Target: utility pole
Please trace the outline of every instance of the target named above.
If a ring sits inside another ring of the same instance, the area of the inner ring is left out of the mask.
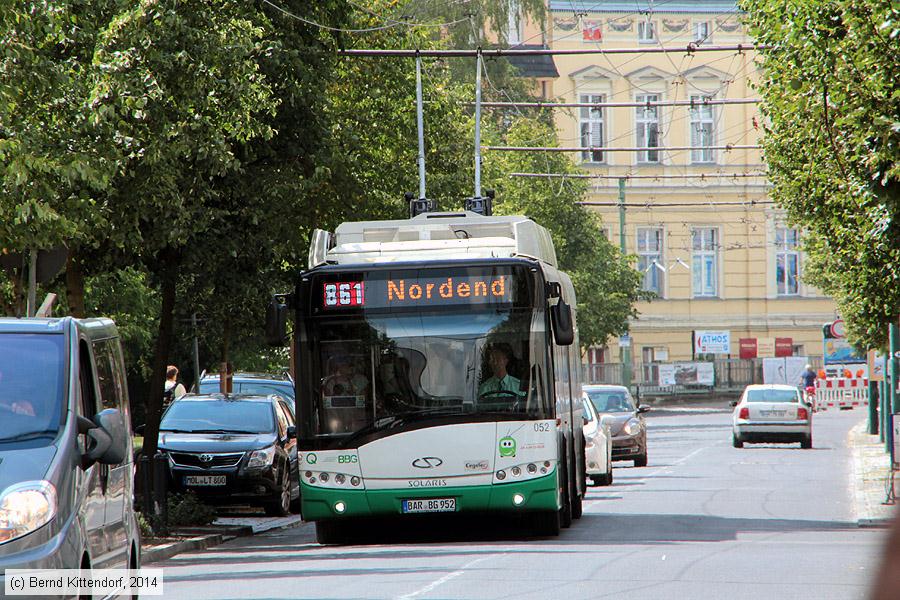
[[[618,188],[619,194],[618,198],[619,208],[619,227],[620,249],[624,257],[626,253],[625,222],[625,185],[626,179],[623,177],[618,179]],[[623,366],[622,377],[623,375],[623,385],[630,389],[632,379],[631,348],[629,344],[628,346],[620,346],[620,360]],[[630,332],[628,332],[629,337],[630,339]]]
[[[419,182],[419,199],[423,201],[426,197],[425,166],[424,132],[423,117],[422,81],[421,76],[421,58],[417,53],[416,58],[416,85],[417,109],[418,158]]]
[[[28,287],[26,310],[26,317],[31,317],[35,316],[36,306],[37,266],[38,252],[36,249],[32,249],[29,253]]]
[[[197,317],[196,313],[192,313],[191,320],[193,332],[193,362],[195,381],[195,387],[198,394],[200,390],[200,378],[201,376],[199,364],[199,349],[198,338]]]

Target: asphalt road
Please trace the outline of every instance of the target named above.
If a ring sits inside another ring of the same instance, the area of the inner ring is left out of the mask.
[[[864,599],[875,571],[885,531],[856,527],[851,484],[851,457],[847,442],[848,430],[866,416],[859,410],[816,414],[813,450],[799,450],[799,444],[731,446],[730,413],[697,407],[678,410],[655,410],[649,414],[649,467],[635,468],[629,463],[616,463],[612,487],[590,488],[583,518],[555,540],[518,537],[514,525],[496,522],[420,524],[378,539],[378,543],[346,547],[317,546],[310,524],[238,540],[205,551],[181,555],[152,566],[165,568],[166,598],[361,598],[546,599],[550,598],[683,599]]]

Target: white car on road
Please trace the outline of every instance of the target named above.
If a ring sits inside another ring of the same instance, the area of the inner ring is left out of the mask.
[[[737,448],[742,448],[744,443],[765,442],[785,443],[800,442],[802,448],[807,449],[812,447],[812,408],[804,399],[799,388],[787,385],[771,385],[747,385],[739,402],[731,402],[734,406],[733,419],[733,445]]]
[[[612,438],[607,424],[603,423],[589,398],[584,394],[583,399],[584,422],[583,429],[585,440],[585,461],[587,475],[595,485],[611,485],[613,477],[611,457],[612,451]]]

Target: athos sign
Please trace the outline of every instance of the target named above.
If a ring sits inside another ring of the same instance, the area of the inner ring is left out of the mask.
[[[694,350],[695,354],[730,354],[730,331],[726,330],[722,331],[694,331]]]

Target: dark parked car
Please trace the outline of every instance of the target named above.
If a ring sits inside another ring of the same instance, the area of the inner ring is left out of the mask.
[[[183,397],[169,407],[163,415],[160,427],[159,450],[167,454],[171,474],[170,485],[173,492],[192,490],[203,500],[213,504],[248,503],[264,507],[266,514],[282,516],[299,511],[300,494],[295,425],[288,401],[277,395],[261,396],[206,394]]]
[[[260,395],[277,394],[285,398],[291,406],[293,415],[293,406],[295,399],[295,391],[294,382],[288,374],[278,375],[263,373],[238,372],[233,374],[232,383],[232,394],[245,394]],[[201,378],[199,390],[199,394],[210,394],[220,392],[220,379],[218,374],[206,374]]]
[[[650,406],[637,406],[627,387],[612,385],[585,385],[583,389],[601,417],[602,422],[608,424],[612,438],[612,461],[633,460],[636,467],[646,466],[648,458],[646,424],[642,414],[650,410]]]

